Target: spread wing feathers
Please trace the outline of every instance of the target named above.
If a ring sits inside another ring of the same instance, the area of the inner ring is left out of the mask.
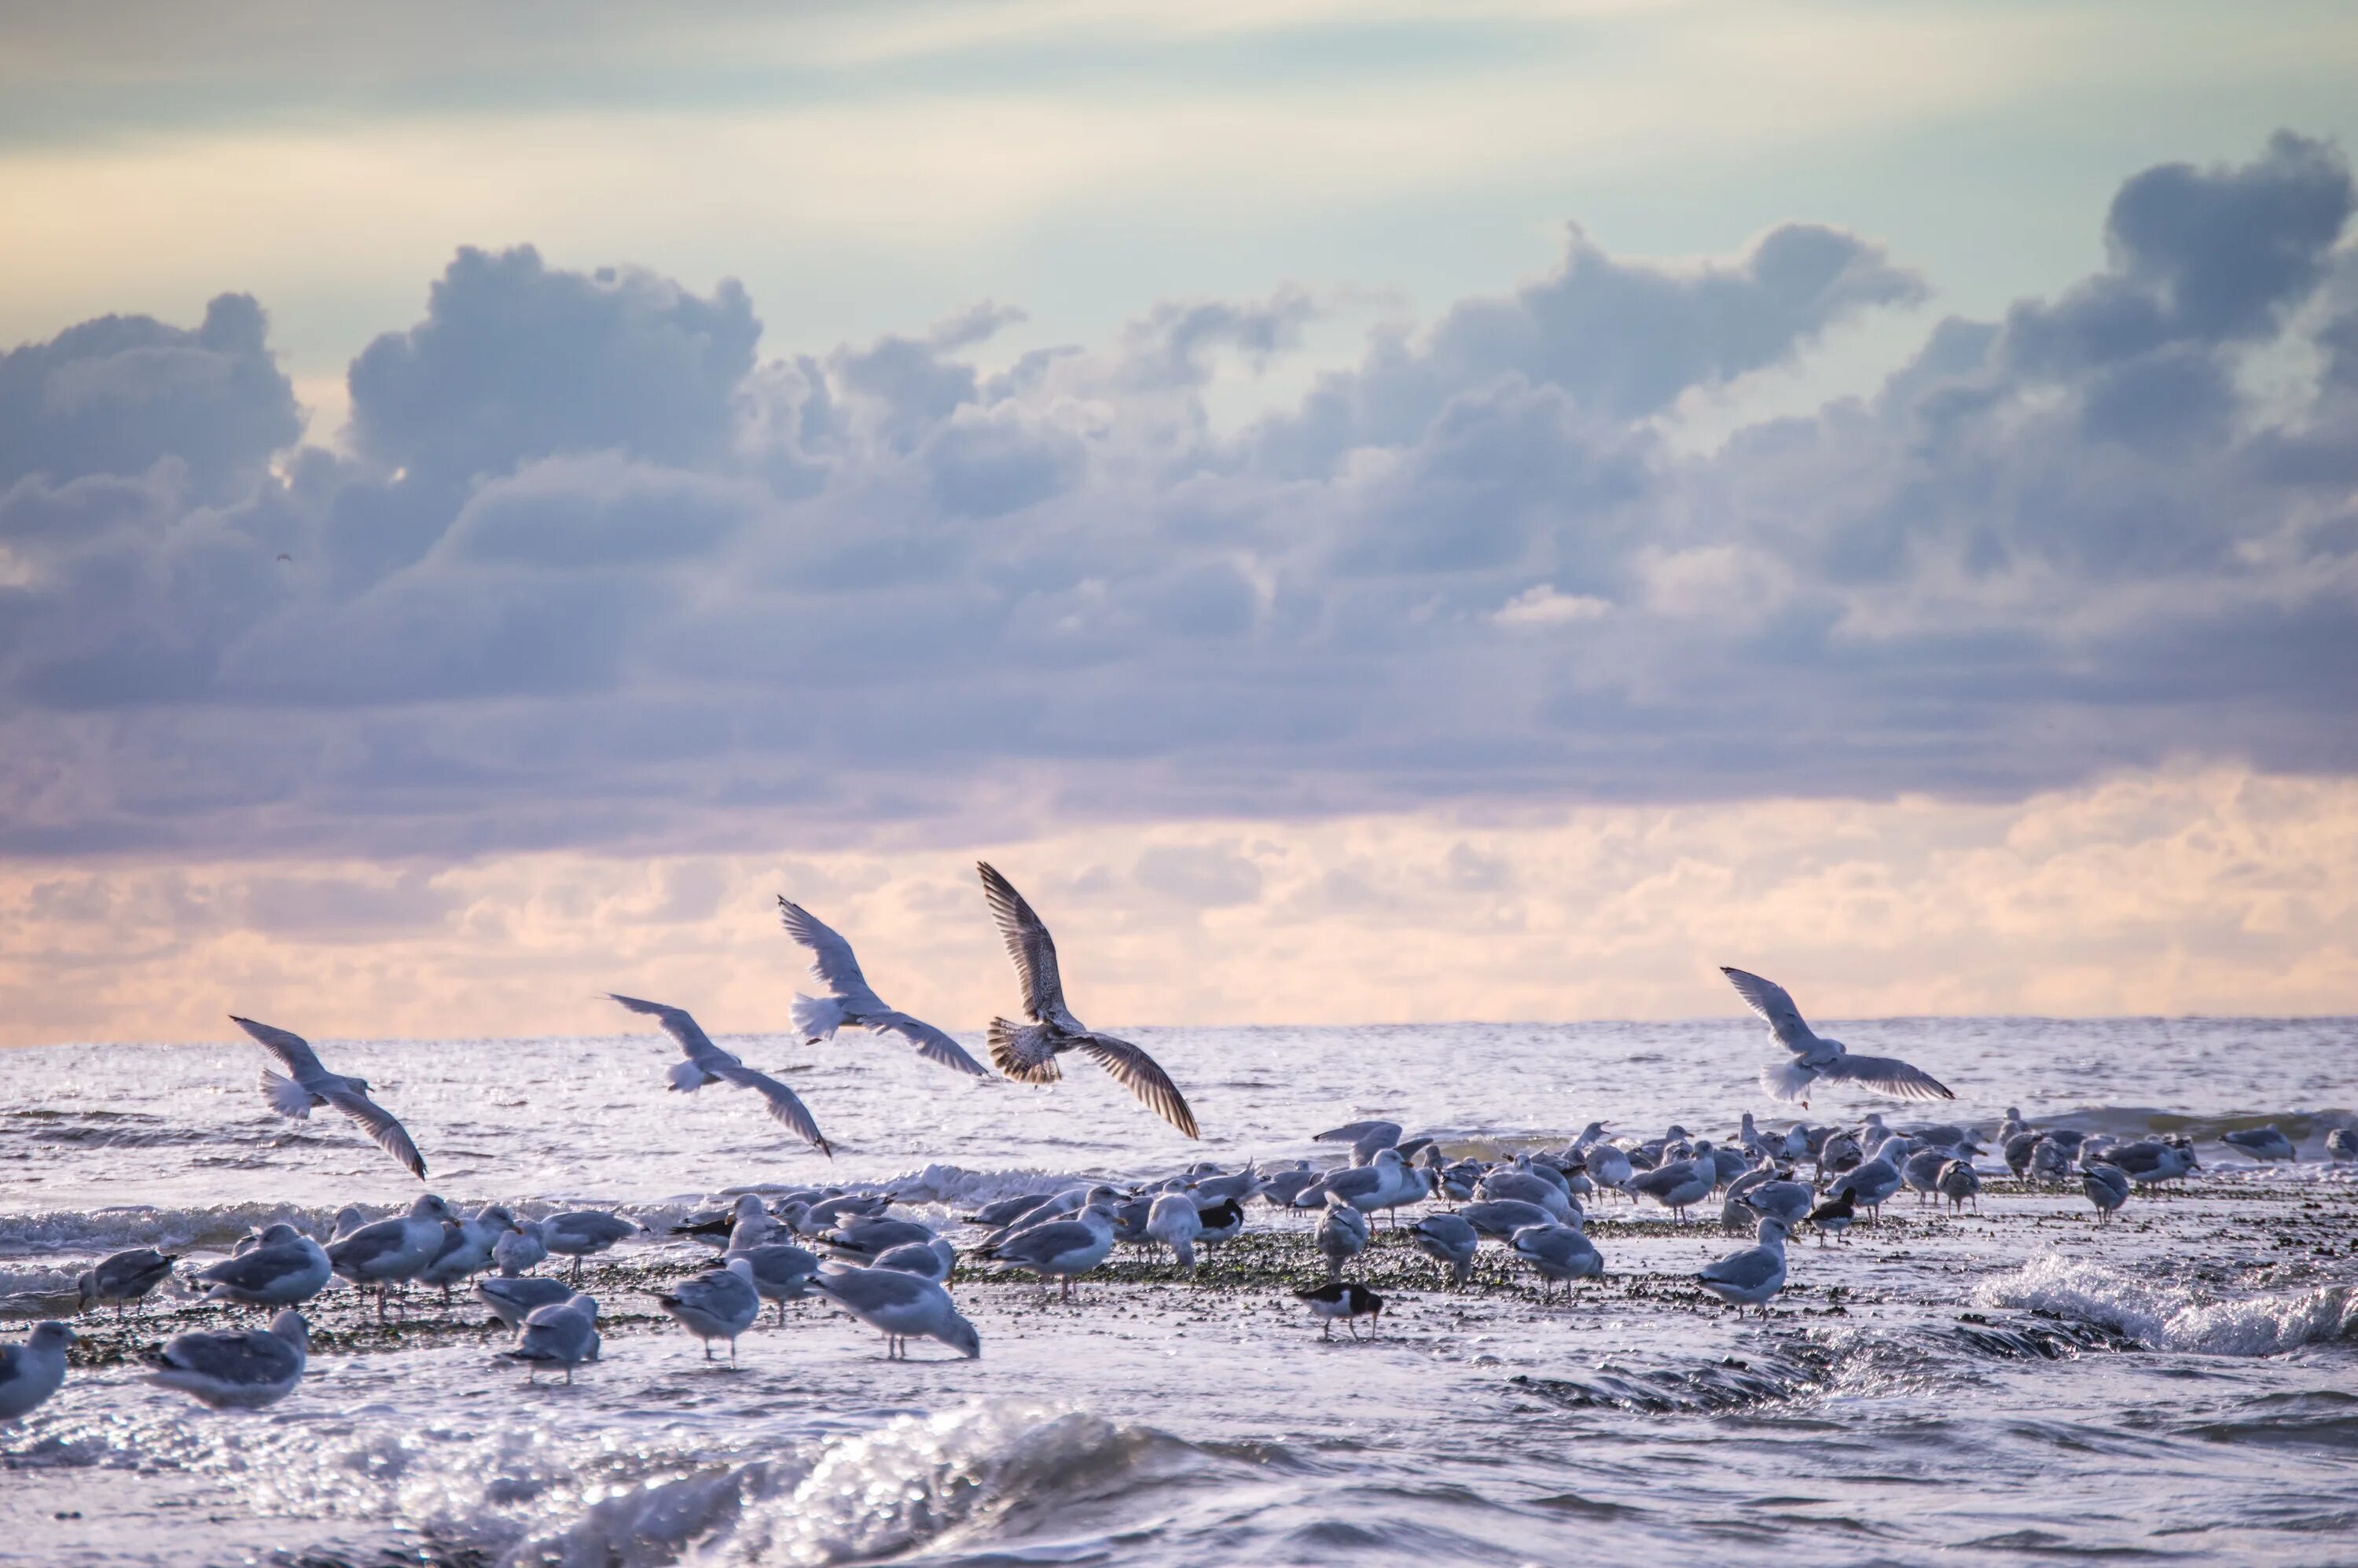
[[[1845,1053],[1819,1066],[1820,1075],[1828,1079],[1854,1081],[1888,1096],[1911,1100],[1954,1099],[1952,1092],[1927,1073],[1898,1059],[1861,1055]]]
[[[980,862],[978,869],[990,909],[999,927],[1022,989],[1024,1013],[1040,1021],[1065,1011],[1056,952],[1049,932],[1020,893],[988,862]]]
[[[1088,1033],[1078,1038],[1077,1044],[1143,1103],[1191,1140],[1201,1137],[1195,1119],[1182,1094],[1163,1069],[1138,1046],[1113,1037]]]
[[[806,1106],[791,1089],[778,1080],[733,1062],[714,1067],[713,1077],[752,1089],[763,1096],[771,1116],[831,1159],[832,1151]]]
[[[862,1022],[871,1031],[896,1034],[914,1044],[921,1056],[929,1061],[980,1078],[991,1075],[946,1033],[931,1024],[897,1011],[889,1011],[866,1017]]]
[[[427,1173],[426,1162],[410,1136],[396,1119],[364,1096],[353,1090],[337,1087],[322,1091],[321,1098],[365,1130],[375,1142],[416,1175],[423,1180]]]
[[[1815,1035],[1803,1020],[1789,993],[1780,986],[1763,978],[1737,968],[1723,966],[1722,971],[1749,1008],[1769,1024],[1773,1034],[1786,1048],[1798,1054],[1811,1050],[1817,1044]]]
[[[988,1028],[988,1043],[993,1064],[1004,1076],[1022,1083],[1043,1084],[1058,1081],[1063,1075],[1056,1060],[1056,1037],[1044,1027],[1025,1027],[1001,1018],[994,1018]]]
[[[780,894],[777,899],[783,927],[795,941],[812,952],[810,971],[815,979],[829,988],[833,995],[852,1000],[877,1001],[876,994],[865,978],[848,942],[836,931]]]
[[[270,1109],[279,1116],[296,1119],[308,1119],[312,1104],[312,1094],[297,1082],[265,1069],[260,1071],[260,1086]]]
[[[734,1064],[740,1059],[718,1047],[686,1010],[609,992],[610,999],[637,1013],[654,1017],[662,1030],[681,1047],[687,1056],[711,1070],[713,1060]]]
[[[297,1079],[325,1075],[326,1070],[309,1044],[303,1038],[288,1031],[232,1014],[231,1020],[278,1059]]]

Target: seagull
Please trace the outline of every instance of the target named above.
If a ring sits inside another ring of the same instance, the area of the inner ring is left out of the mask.
[[[1132,1044],[1088,1030],[1066,1009],[1055,945],[1048,930],[1013,886],[988,862],[978,865],[987,901],[1018,974],[1028,1027],[997,1017],[990,1022],[989,1037],[993,1064],[1011,1079],[1035,1084],[1054,1082],[1063,1076],[1055,1057],[1076,1048],[1086,1052],[1137,1098],[1189,1139],[1200,1138],[1196,1122],[1179,1089],[1146,1053]]]
[[[1809,1088],[1815,1080],[1851,1081],[1889,1097],[1918,1100],[1952,1099],[1952,1092],[1925,1072],[1898,1059],[1850,1054],[1841,1042],[1816,1034],[1803,1020],[1788,991],[1773,982],[1743,970],[1723,966],[1722,970],[1749,1008],[1769,1024],[1774,1039],[1793,1055],[1790,1063],[1763,1068],[1759,1082],[1771,1097],[1806,1106]]]
[[[577,1294],[570,1284],[548,1276],[494,1276],[477,1281],[475,1293],[510,1330],[518,1330],[535,1311],[571,1301]]]
[[[290,1078],[263,1069],[260,1083],[266,1103],[278,1116],[307,1119],[314,1107],[330,1106],[347,1115],[416,1176],[424,1180],[427,1166],[410,1136],[398,1120],[369,1098],[369,1084],[363,1079],[329,1073],[307,1040],[288,1031],[232,1014],[232,1020],[287,1066]]]
[[[890,1249],[878,1255],[871,1267],[906,1272],[945,1285],[957,1267],[957,1253],[952,1244],[946,1239],[936,1238],[929,1242],[912,1242]]]
[[[118,1318],[122,1316],[126,1303],[144,1303],[144,1298],[168,1276],[178,1255],[165,1255],[149,1249],[138,1249],[113,1254],[79,1276],[77,1285],[79,1310],[85,1311],[103,1303],[114,1303]]]
[[[397,1283],[406,1285],[438,1256],[445,1238],[444,1225],[453,1217],[446,1201],[429,1193],[414,1201],[407,1214],[365,1224],[326,1249],[335,1273],[350,1281],[357,1289],[376,1288],[379,1321],[384,1318],[388,1286]]]
[[[1578,1228],[1558,1224],[1528,1227],[1514,1233],[1509,1240],[1509,1252],[1541,1274],[1544,1301],[1555,1281],[1600,1278],[1603,1273],[1603,1259],[1593,1242]]]
[[[832,1152],[804,1103],[791,1089],[773,1077],[745,1067],[739,1057],[716,1046],[686,1010],[609,992],[610,999],[635,1012],[656,1017],[660,1027],[681,1047],[685,1059],[669,1069],[666,1076],[672,1091],[692,1093],[710,1082],[722,1081],[754,1089],[763,1097],[773,1118],[830,1158]]]
[[[208,1287],[205,1299],[233,1302],[249,1305],[280,1308],[300,1305],[323,1290],[333,1274],[328,1253],[315,1241],[287,1223],[276,1223],[265,1227],[255,1247],[191,1273],[190,1283]]]
[[[883,1004],[866,979],[849,944],[839,934],[781,894],[777,899],[782,923],[789,936],[812,952],[811,973],[829,992],[817,1000],[796,992],[789,1007],[790,1019],[807,1044],[832,1038],[839,1027],[849,1026],[902,1036],[927,1060],[976,1077],[990,1077],[990,1072],[943,1030]]]
[[[546,1251],[573,1258],[570,1280],[579,1282],[583,1258],[611,1249],[618,1241],[640,1233],[644,1227],[633,1221],[595,1209],[559,1213],[537,1222],[537,1232]]]
[[[518,1221],[514,1227],[500,1236],[493,1244],[492,1254],[493,1262],[501,1275],[513,1276],[529,1273],[549,1255],[538,1221]]]
[[[906,1358],[905,1340],[920,1336],[934,1337],[970,1359],[980,1357],[980,1340],[974,1325],[957,1312],[949,1295],[939,1283],[914,1273],[885,1268],[824,1271],[811,1281],[811,1289],[887,1337],[887,1358]]]
[[[574,1293],[567,1301],[537,1306],[523,1320],[515,1346],[503,1355],[528,1365],[528,1381],[532,1381],[540,1365],[563,1367],[568,1385],[572,1381],[573,1368],[582,1361],[598,1359],[601,1342],[596,1329],[598,1303],[590,1295]]]
[[[1312,1136],[1314,1142],[1346,1142],[1352,1145],[1352,1166],[1364,1166],[1371,1162],[1379,1151],[1397,1147],[1403,1130],[1400,1123],[1389,1120],[1373,1119],[1351,1122]]]
[[[277,1401],[294,1390],[305,1372],[309,1346],[308,1324],[300,1313],[288,1308],[277,1314],[267,1330],[188,1333],[173,1337],[150,1362],[149,1382],[182,1390],[212,1408],[259,1408]]]
[[[682,1281],[672,1292],[656,1297],[663,1310],[703,1342],[706,1360],[711,1359],[710,1341],[725,1338],[730,1344],[731,1366],[736,1362],[736,1339],[751,1325],[762,1306],[751,1262],[741,1257],[730,1260],[724,1266]]]
[[[2096,1210],[2097,1223],[2104,1222],[2125,1204],[2130,1193],[2131,1182],[2128,1174],[2116,1165],[2099,1162],[2086,1166],[2082,1173],[2083,1192]]]
[[[1315,1247],[1327,1262],[1330,1280],[1339,1279],[1344,1264],[1363,1251],[1370,1240],[1370,1229],[1366,1217],[1339,1195],[1328,1194],[1325,1212],[1315,1230]]]
[[[1782,1221],[1768,1215],[1759,1219],[1757,1245],[1731,1254],[1705,1266],[1695,1278],[1704,1290],[1736,1307],[1759,1306],[1766,1317],[1766,1303],[1783,1287],[1788,1274],[1784,1243],[1788,1228]]]
[[[1444,1213],[1423,1217],[1408,1228],[1411,1245],[1443,1265],[1453,1289],[1465,1285],[1481,1238],[1471,1224],[1456,1214]]]
[[[1031,1271],[1044,1281],[1053,1275],[1060,1280],[1060,1299],[1070,1299],[1072,1279],[1088,1272],[1104,1260],[1113,1246],[1113,1210],[1102,1203],[1091,1202],[1073,1219],[1062,1219],[1018,1232],[984,1249],[986,1255]]]
[[[2296,1160],[2296,1146],[2277,1126],[2270,1126],[2226,1132],[2220,1141],[2258,1162]]]
[[[24,1343],[0,1346],[0,1422],[12,1422],[45,1402],[61,1386],[67,1368],[66,1349],[78,1336],[67,1324],[53,1320],[40,1323]]]
[[[1467,1204],[1456,1212],[1479,1236],[1507,1242],[1517,1230],[1558,1223],[1554,1215],[1539,1206],[1517,1200],[1498,1199]]]
[[[1192,1272],[1196,1265],[1195,1244],[1203,1228],[1201,1216],[1193,1197],[1182,1193],[1166,1193],[1154,1200],[1144,1227],[1146,1236],[1170,1248],[1178,1267]]]

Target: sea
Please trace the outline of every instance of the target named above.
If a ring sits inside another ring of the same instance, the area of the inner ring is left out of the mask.
[[[2193,1138],[2203,1167],[2176,1192],[2140,1192],[2105,1226],[2076,1190],[2022,1190],[1991,1148],[1980,1210],[1952,1215],[1904,1195],[1844,1243],[1793,1242],[1791,1282],[1767,1316],[1738,1316],[1693,1290],[1694,1270],[1736,1246],[1711,1203],[1687,1226],[1617,1199],[1589,1206],[1609,1277],[1549,1299],[1495,1260],[1461,1293],[1379,1238],[1389,1309],[1371,1329],[1324,1338],[1283,1281],[1216,1287],[1099,1278],[1065,1303],[1027,1281],[962,1275],[953,1289],[984,1340],[972,1362],[928,1341],[890,1361],[877,1335],[813,1302],[746,1335],[732,1366],[657,1317],[627,1271],[590,1283],[641,1297],[572,1383],[526,1378],[487,1337],[320,1349],[295,1393],[264,1411],[214,1411],[146,1381],[136,1357],[74,1368],[58,1396],[0,1433],[0,1563],[290,1565],[778,1563],[1487,1564],[1651,1562],[2358,1563],[2358,1168],[2323,1158],[2324,1133],[2358,1117],[2358,1020],[1975,1018],[1829,1022],[1855,1048],[1909,1058],[1956,1090],[1939,1116],[1991,1130],[2010,1106],[2039,1125]],[[428,1189],[461,1206],[615,1207],[657,1232],[614,1259],[688,1268],[705,1255],[663,1229],[736,1192],[823,1184],[885,1192],[948,1231],[982,1202],[1091,1180],[1144,1184],[1189,1166],[1335,1161],[1323,1129],[1377,1117],[1479,1155],[1558,1146],[1592,1119],[1633,1140],[1681,1126],[1725,1138],[1747,1109],[1765,1125],[1924,1120],[1926,1108],[1827,1091],[1802,1114],[1767,1099],[1755,1076],[1775,1050],[1748,1019],[1688,1022],[1141,1029],[1131,1033],[1187,1092],[1205,1137],[1184,1140],[1083,1059],[1051,1088],[962,1079],[885,1039],[724,1036],[720,1043],[797,1088],[834,1145],[831,1160],[793,1140],[742,1090],[666,1091],[671,1045],[650,1030],[594,1038],[315,1041],[331,1068],[368,1078],[431,1162],[422,1184],[331,1112],[294,1123],[267,1113],[251,1042],[76,1044],[0,1053],[0,1337],[73,1308],[73,1276],[106,1252],[148,1245],[201,1264],[253,1226],[285,1218],[324,1234],[344,1205],[389,1213]],[[2218,1141],[2227,1130],[2272,1123],[2297,1140],[2298,1161],[2262,1165]],[[206,1319],[168,1286],[130,1329],[153,1340]],[[1255,1206],[1250,1229],[1300,1235],[1307,1220]]]

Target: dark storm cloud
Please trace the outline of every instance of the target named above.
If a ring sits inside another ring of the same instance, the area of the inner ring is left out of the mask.
[[[460,855],[519,848],[852,841],[882,827],[1003,835],[1065,817],[1344,812],[1476,796],[1634,800],[1803,794],[2003,796],[2195,752],[2290,771],[2358,768],[2358,266],[2340,243],[2353,204],[2347,164],[2325,146],[2280,135],[2245,166],[2142,173],[2113,202],[2101,271],[1993,321],[1945,321],[1876,395],[1752,427],[1701,457],[1666,447],[1657,419],[1685,393],[1790,360],[1833,323],[1923,291],[1874,243],[1818,226],[1780,227],[1734,260],[1674,268],[1611,258],[1579,238],[1550,276],[1379,341],[1292,408],[1223,436],[1203,403],[1215,363],[1287,352],[1314,312],[1307,296],[1155,305],[1103,350],[1040,350],[990,373],[976,360],[1015,313],[997,305],[865,344],[756,363],[753,308],[731,284],[703,297],[645,273],[553,270],[530,250],[460,254],[416,326],[373,342],[352,366],[354,456],[289,449],[294,416],[250,301],[226,297],[198,330],[108,319],[9,355],[0,389],[34,423],[0,429],[0,850]],[[1252,893],[1249,859],[1142,852],[1138,885],[1206,909]],[[310,892],[292,887],[262,917],[303,921]]]

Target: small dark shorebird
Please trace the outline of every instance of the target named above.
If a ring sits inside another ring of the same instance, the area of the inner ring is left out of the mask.
[[[1820,1246],[1823,1245],[1828,1233],[1842,1237],[1855,1218],[1853,1198],[1847,1191],[1839,1195],[1820,1204],[1808,1214],[1808,1221],[1816,1228]]]
[[[1360,1317],[1377,1318],[1383,1309],[1382,1297],[1357,1281],[1336,1281],[1307,1290],[1297,1290],[1294,1294],[1307,1304],[1312,1314],[1322,1321],[1322,1338],[1331,1338],[1332,1323],[1338,1318],[1344,1319],[1354,1339],[1358,1337],[1355,1323]]]

